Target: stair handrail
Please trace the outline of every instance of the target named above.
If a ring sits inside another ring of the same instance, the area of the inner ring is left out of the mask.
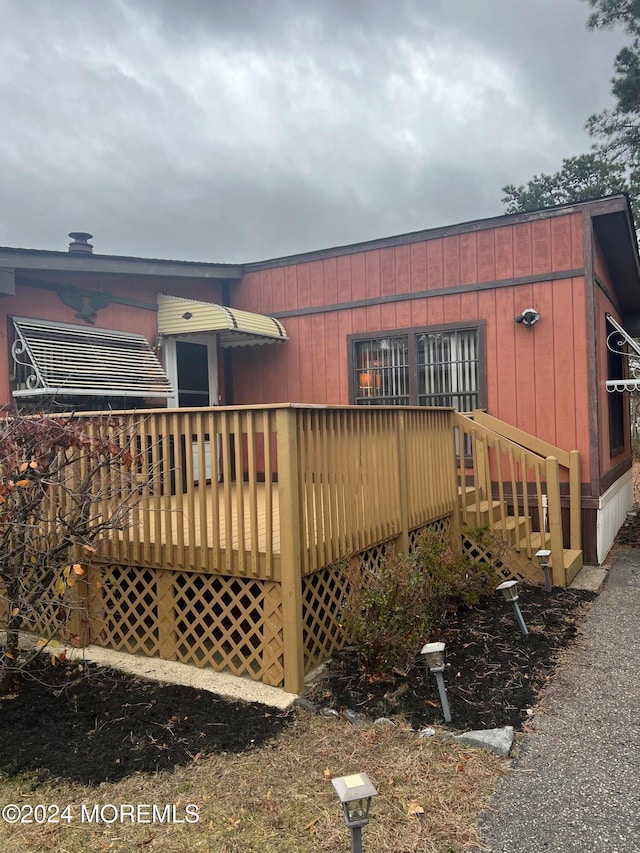
[[[581,493],[580,454],[578,450],[566,451],[496,418],[481,410],[474,410],[472,414],[473,421],[486,427],[499,435],[512,441],[530,451],[547,458],[552,457],[558,460],[558,464],[568,470],[569,474],[570,543],[570,549],[575,550],[581,550]]]
[[[472,414],[474,422],[485,426],[494,432],[514,442],[544,458],[551,456],[555,457],[562,466],[568,468],[570,460],[569,453],[541,439],[496,418],[481,410],[474,410]]]
[[[518,497],[518,479],[515,474],[515,465],[521,465],[522,510],[526,520],[529,514],[528,481],[527,470],[535,474],[538,509],[540,524],[540,547],[544,548],[549,542],[554,583],[564,584],[564,564],[558,471],[558,460],[554,457],[546,457],[529,450],[470,418],[459,413],[454,413],[454,425],[472,438],[474,482],[476,496],[476,515],[479,516],[478,493],[478,480],[486,492],[489,529],[496,533],[496,520],[493,506],[492,487],[488,453],[490,446],[498,453],[497,462],[501,456],[507,456],[511,484],[515,523],[518,525],[520,501]],[[502,468],[499,463],[497,482],[499,495],[500,527],[505,539],[506,527],[505,500]],[[525,519],[526,553],[530,560],[533,556],[530,526]],[[547,503],[545,508],[541,486],[540,473],[545,473]],[[546,515],[549,525],[549,535],[547,539],[544,520]],[[466,524],[466,505],[463,501],[462,515]],[[464,461],[461,467],[461,479],[464,484]],[[517,541],[512,546],[519,551],[519,545]]]

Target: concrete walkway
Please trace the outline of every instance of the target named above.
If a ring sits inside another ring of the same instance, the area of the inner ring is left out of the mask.
[[[566,653],[534,719],[532,733],[522,738],[517,757],[492,800],[482,822],[483,842],[491,853],[638,853],[640,844],[640,550],[619,550],[599,598],[595,602],[577,644]]]

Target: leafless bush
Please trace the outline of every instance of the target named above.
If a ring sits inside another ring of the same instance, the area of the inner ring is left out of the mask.
[[[130,524],[130,512],[140,499],[139,458],[116,418],[42,414],[32,415],[4,412],[0,420],[0,628],[4,637],[0,668],[0,694],[15,689],[19,672],[27,666],[37,650],[26,652],[19,649],[19,631],[44,629],[49,637],[56,635],[72,640],[73,620],[81,606],[76,595],[78,584],[84,583],[87,562],[98,555],[101,541],[112,532],[122,530]]]

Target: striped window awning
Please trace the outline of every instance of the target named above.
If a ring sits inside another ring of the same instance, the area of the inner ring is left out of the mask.
[[[635,375],[627,379],[621,378],[606,380],[606,389],[610,393],[636,392],[640,391],[640,380],[637,375],[639,369],[640,351],[640,346],[610,313],[606,313],[606,320],[613,330],[607,337],[607,348],[627,358],[630,372]],[[627,353],[622,349],[626,343]]]
[[[13,393],[14,397],[23,398],[51,395],[155,398],[165,398],[173,394],[173,390],[161,365],[145,337],[138,334],[38,320],[12,317],[15,337],[12,347],[12,354],[16,388]]]
[[[276,318],[211,303],[158,294],[158,332],[166,336],[178,336],[216,332],[221,346],[225,348],[230,347],[283,342],[288,340],[284,327]]]

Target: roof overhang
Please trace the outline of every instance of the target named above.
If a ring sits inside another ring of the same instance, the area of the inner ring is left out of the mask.
[[[8,271],[19,270],[72,272],[138,275],[159,277],[213,279],[240,279],[243,274],[241,266],[233,264],[221,264],[160,259],[155,259],[73,252],[63,252],[0,247],[0,267]]]
[[[288,340],[284,327],[278,319],[216,304],[158,294],[158,330],[161,335],[173,337],[211,333],[217,333],[220,344],[223,348],[281,342]]]
[[[621,315],[626,328],[635,330],[632,319],[633,315],[640,315],[640,264],[636,235],[630,206],[626,196],[618,196],[595,203],[590,208],[594,232],[602,249],[611,276]]]
[[[16,317],[12,317],[15,334],[12,350],[14,371],[18,388],[12,393],[15,398],[34,398],[46,396],[63,396],[133,397],[145,399],[166,398],[173,394],[173,390],[160,363],[143,335]]]

